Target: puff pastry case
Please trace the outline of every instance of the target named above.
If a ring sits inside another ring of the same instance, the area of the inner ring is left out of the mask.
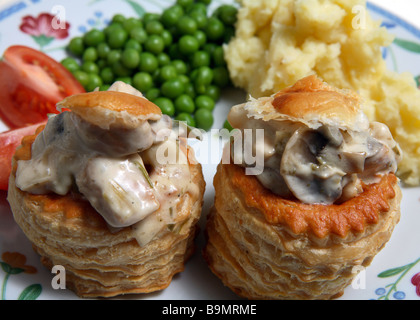
[[[369,121],[362,111],[360,98],[355,93],[336,89],[312,74],[272,96],[252,99],[231,109],[228,119],[239,135],[244,138],[247,130],[253,132],[250,149],[235,147],[235,137],[224,148],[224,159],[231,159],[219,164],[214,180],[215,202],[206,225],[207,243],[203,255],[214,274],[227,286],[241,297],[252,299],[331,299],[339,297],[360,271],[369,264],[390,238],[394,227],[399,222],[401,193],[395,173],[401,157],[401,151],[385,124]],[[247,162],[246,152],[252,152],[254,162]],[[258,140],[258,130],[264,131]]]

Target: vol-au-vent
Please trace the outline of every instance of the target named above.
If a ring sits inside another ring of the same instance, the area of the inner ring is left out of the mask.
[[[358,272],[352,272],[367,266],[390,238],[394,227],[399,222],[401,193],[395,173],[401,157],[400,148],[384,124],[369,121],[363,113],[358,96],[351,92],[336,89],[315,76],[309,76],[300,80],[296,84],[268,97],[252,99],[231,109],[228,118],[233,127],[242,131],[248,129],[264,129],[264,149],[255,144],[254,152],[263,150],[264,170],[260,175],[247,175],[245,171],[247,164],[219,164],[214,180],[215,192],[215,202],[206,226],[207,243],[204,251],[204,255],[211,269],[228,287],[241,296],[253,299],[329,299],[339,297]]]

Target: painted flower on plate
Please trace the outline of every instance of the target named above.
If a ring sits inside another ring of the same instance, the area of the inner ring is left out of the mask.
[[[3,262],[2,261],[3,268],[9,272],[14,273],[18,273],[22,272],[31,274],[37,272],[36,268],[32,266],[28,265],[26,265],[26,259],[25,255],[22,254],[17,252],[5,252],[2,254],[2,258]]]
[[[35,41],[41,48],[41,49],[47,45],[55,39],[63,39],[69,36],[69,32],[70,24],[65,21],[61,21],[58,17],[48,13],[41,13],[36,17],[28,15],[22,18],[22,22],[19,28],[23,32],[31,36]]]
[[[420,298],[420,272],[416,274],[411,278],[411,282],[416,288],[416,293]]]
[[[5,274],[1,287],[0,300],[6,300],[6,290],[8,281],[10,276],[25,273],[29,274],[33,274],[37,272],[37,269],[34,267],[26,264],[26,256],[20,253],[16,252],[4,252],[1,257],[0,265]],[[39,284],[33,284],[26,287],[20,294],[17,299],[20,300],[33,300],[37,299],[40,295],[42,291],[42,286]]]

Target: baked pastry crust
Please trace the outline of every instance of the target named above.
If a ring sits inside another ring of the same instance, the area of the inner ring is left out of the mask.
[[[334,125],[341,129],[348,129],[356,131],[366,131],[369,126],[369,122],[362,110],[360,96],[349,90],[341,90],[331,86],[324,82],[315,75],[311,75],[300,80],[293,85],[280,91],[276,94],[269,97],[262,97],[257,99],[251,98],[245,105],[248,117],[281,123],[285,121],[290,121],[303,124],[310,128],[316,129],[323,125]],[[231,111],[228,115],[228,119],[231,125],[235,128],[241,125],[236,121],[241,120],[234,116],[236,108],[242,105],[232,107]]]
[[[123,92],[113,91],[94,91],[70,96],[64,99],[57,104],[57,108],[60,112],[64,108],[68,109],[75,113],[83,119],[90,123],[106,129],[112,126],[122,127],[131,129],[136,127],[145,120],[158,120],[162,114],[160,108],[145,98]]]
[[[184,264],[194,251],[194,240],[197,230],[196,224],[200,217],[205,185],[201,165],[195,162],[189,164],[192,177],[192,183],[196,185],[198,192],[183,194],[177,206],[179,214],[188,218],[168,228],[163,229],[154,239],[144,246],[140,246],[136,240],[132,227],[126,227],[113,231],[103,219],[79,193],[73,192],[63,196],[55,194],[35,195],[22,191],[15,186],[16,159],[30,159],[30,146],[36,135],[24,138],[22,147],[18,149],[14,159],[14,169],[10,177],[8,198],[15,220],[32,243],[34,248],[41,256],[41,262],[50,269],[53,265],[65,266],[67,287],[82,297],[110,297],[122,294],[147,293],[166,288],[175,274],[184,270]],[[192,158],[192,150],[188,149]]]
[[[381,158],[371,162],[372,170],[368,171],[367,161],[363,160],[361,169],[344,171],[343,175],[363,174],[375,176],[376,180],[358,179],[351,196],[341,199],[337,197],[330,201],[305,201],[312,192],[334,193],[327,185],[318,182],[334,173],[311,175],[312,171],[324,166],[334,165],[340,154],[333,160],[323,159],[316,151],[308,151],[315,140],[308,140],[303,143],[307,158],[314,157],[313,166],[299,167],[298,163],[306,158],[297,150],[289,150],[288,145],[293,138],[283,132],[292,129],[293,135],[300,130],[313,130],[328,127],[345,131],[349,136],[368,132],[371,125],[362,111],[360,98],[353,92],[334,88],[313,75],[301,79],[293,85],[269,97],[250,99],[247,103],[232,107],[228,119],[232,126],[241,130],[252,128],[269,128],[269,133],[264,136],[268,147],[266,164],[274,158],[266,172],[273,179],[263,182],[255,175],[246,175],[246,166],[220,163],[214,180],[215,202],[207,221],[206,230],[207,243],[203,253],[211,269],[224,283],[240,296],[252,299],[330,299],[339,297],[361,269],[369,265],[374,257],[386,244],[400,218],[401,191],[396,176],[392,173],[397,164],[394,149]],[[275,193],[268,187],[285,184],[289,190],[298,185],[293,194]],[[368,154],[364,148],[358,148],[359,154]],[[267,136],[280,137],[272,142]],[[294,176],[306,178],[297,182]],[[337,180],[336,186],[342,187],[341,180]],[[284,169],[284,165],[291,162],[290,168]],[[225,150],[229,150],[232,146],[228,143]],[[390,132],[387,139],[393,141]],[[387,170],[381,171],[384,163]],[[270,130],[272,124],[275,130]]]
[[[390,238],[393,230],[400,218],[400,208],[401,192],[396,178],[392,173],[384,177],[380,183],[363,187],[365,191],[356,197],[352,202],[360,203],[369,208],[369,214],[365,214],[360,206],[350,204],[351,210],[346,209],[347,204],[325,206],[325,213],[320,207],[312,212],[307,211],[306,205],[293,200],[284,200],[266,190],[255,177],[245,175],[244,169],[232,164],[219,164],[214,180],[215,194],[215,203],[208,218],[205,230],[207,241],[203,254],[212,271],[232,290],[240,296],[251,299],[332,299],[341,296],[345,287],[349,285],[361,267],[367,267]],[[271,212],[270,201],[284,201],[282,205],[278,206],[275,213]]]

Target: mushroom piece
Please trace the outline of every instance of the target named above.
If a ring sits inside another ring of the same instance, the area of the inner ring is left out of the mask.
[[[338,167],[333,166],[322,158],[323,154],[332,155],[337,146],[332,143],[319,131],[305,127],[301,127],[295,131],[287,143],[283,155],[280,166],[280,172],[293,195],[301,201],[305,203],[313,203],[332,204],[342,195],[342,178],[347,174]]]
[[[391,133],[386,125],[376,122],[372,122],[370,128],[371,136],[368,144],[369,148],[369,152],[367,155],[365,163],[364,171],[362,176],[364,180],[368,181],[376,178],[388,172],[396,172],[398,163],[401,159],[402,152],[399,146],[392,137]]]
[[[269,189],[274,193],[284,198],[292,198],[293,195],[285,182],[283,177],[280,173],[279,169],[280,167],[281,158],[276,154],[271,157],[265,161],[265,166],[264,171],[260,174],[256,176],[257,178],[263,186]]]

